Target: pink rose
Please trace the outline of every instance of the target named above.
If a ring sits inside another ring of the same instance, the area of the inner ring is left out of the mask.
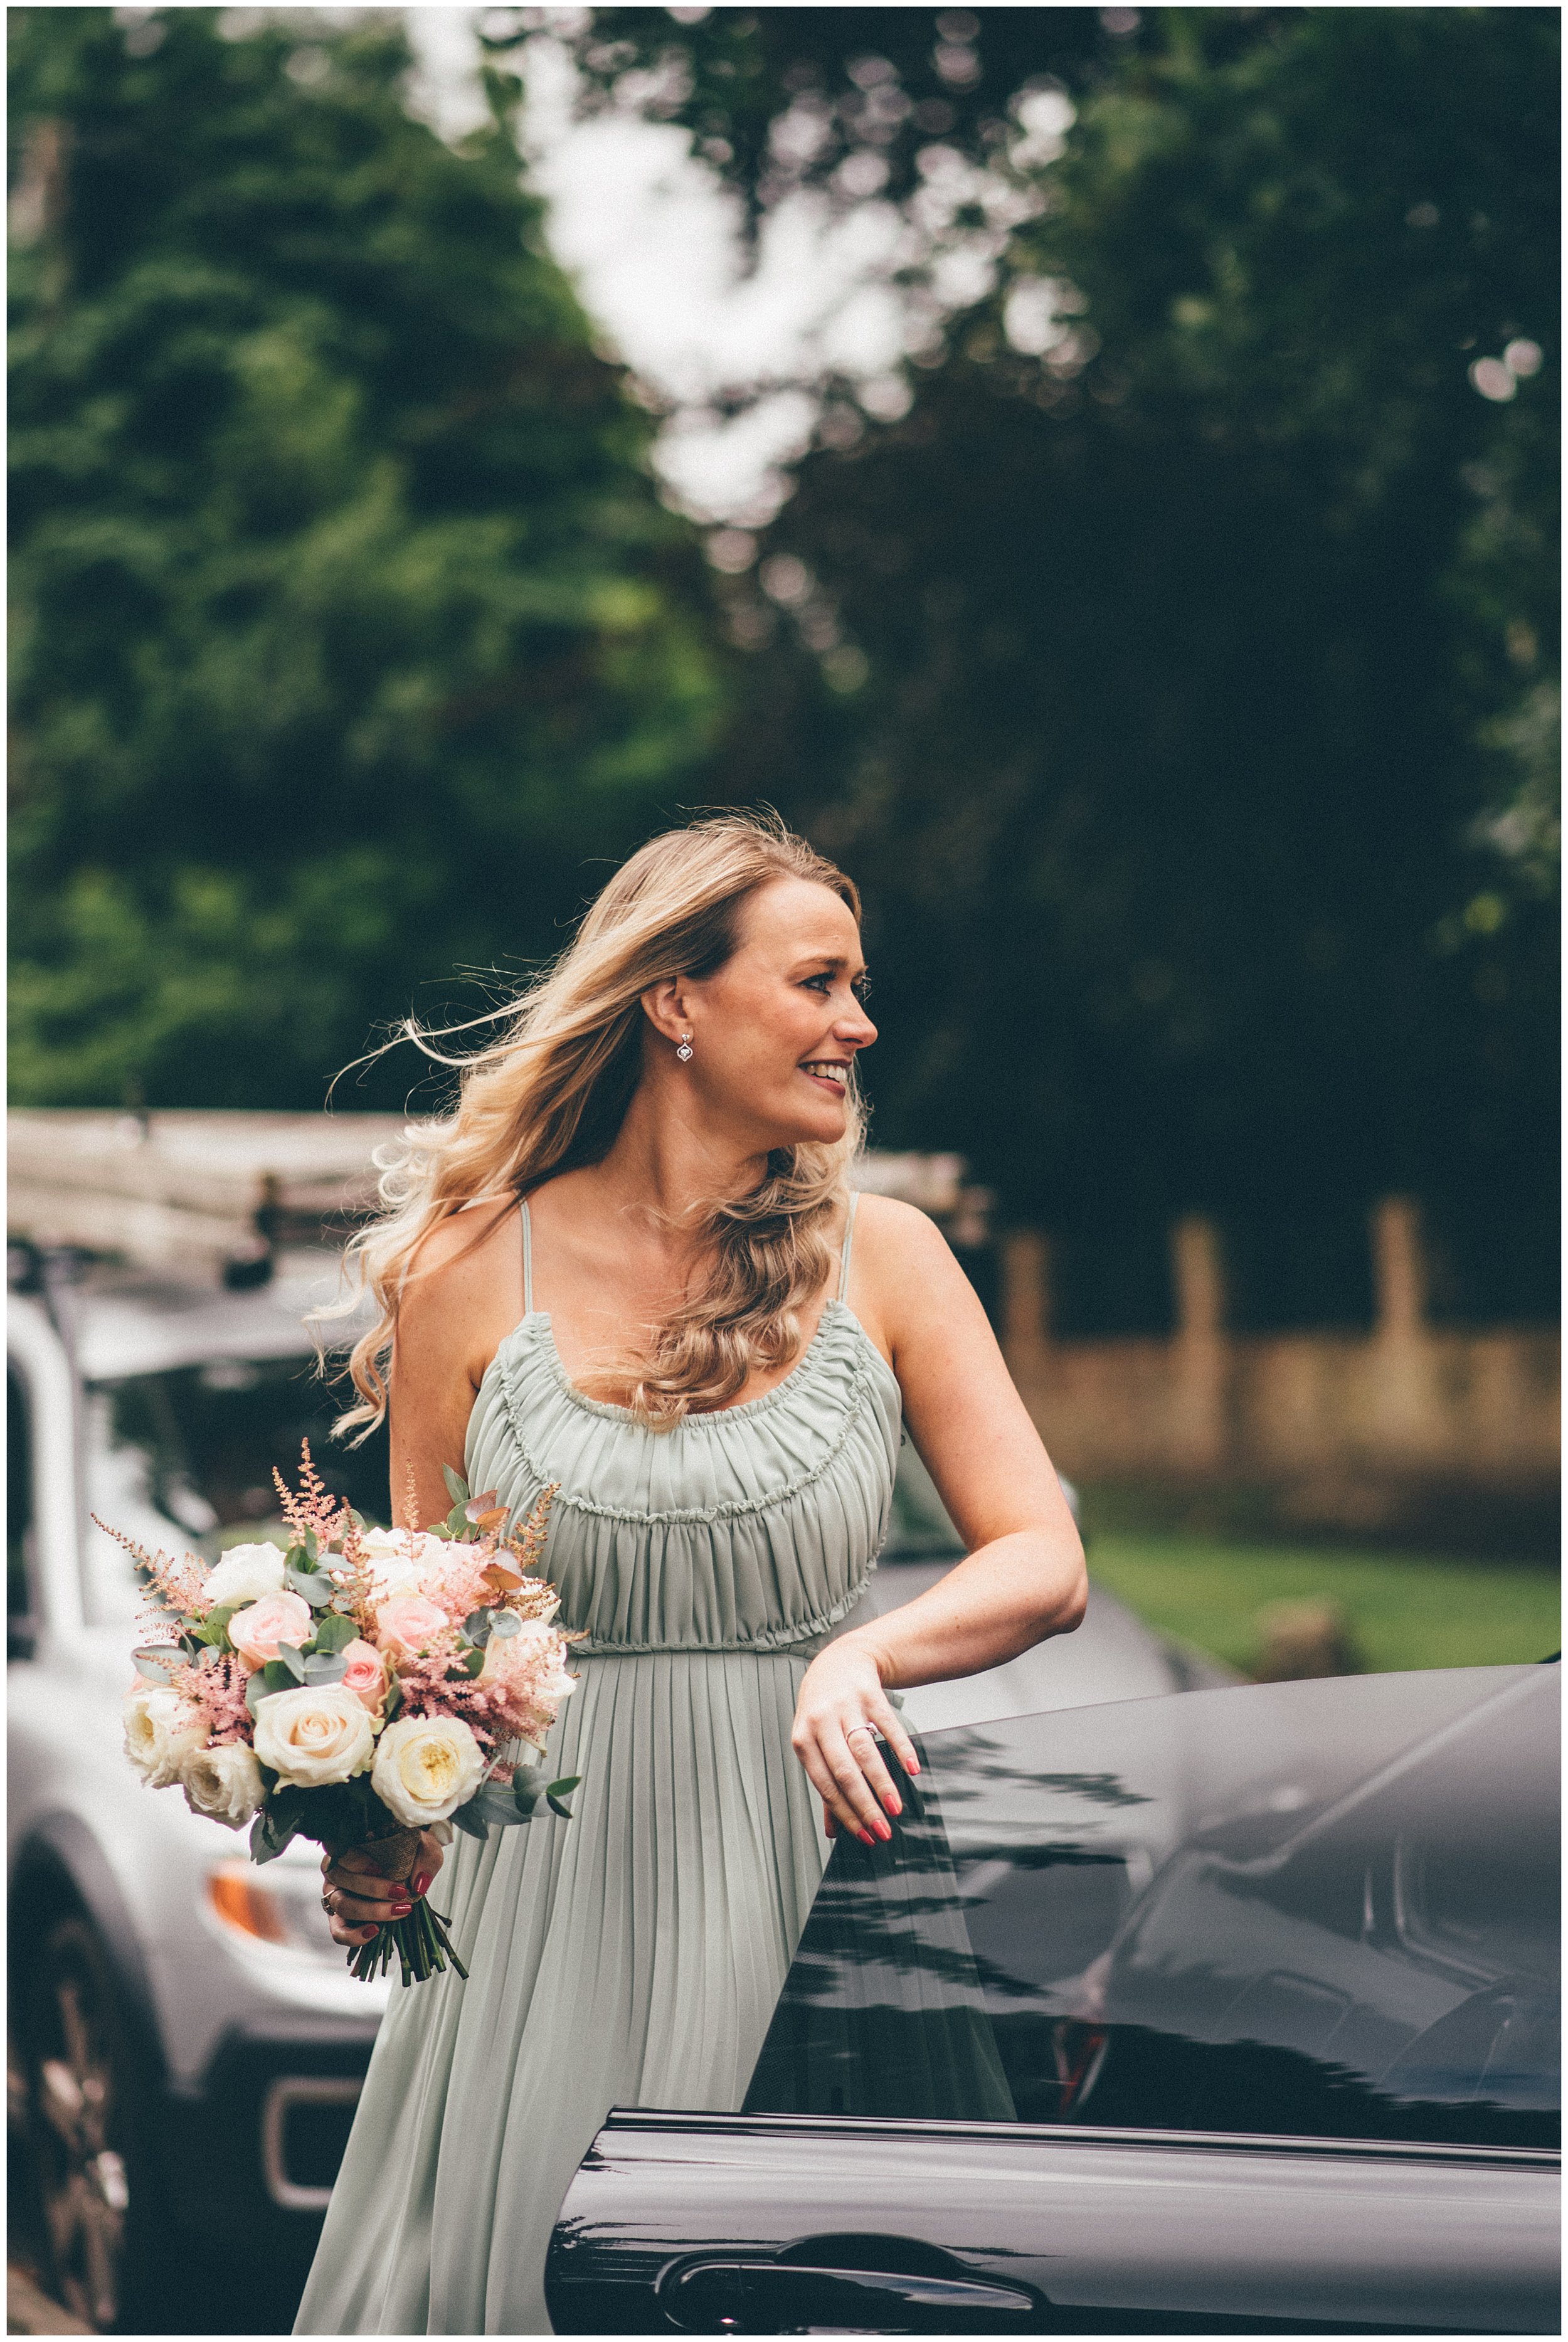
[[[386,1686],[385,1666],[381,1655],[373,1645],[361,1638],[345,1646],[341,1654],[345,1663],[345,1672],[341,1681],[342,1688],[353,1693],[371,1713],[378,1713],[385,1700]]]
[[[378,1637],[382,1647],[400,1649],[411,1656],[430,1646],[449,1630],[450,1623],[446,1614],[437,1604],[422,1595],[406,1595],[379,1605],[376,1614]]]
[[[299,1648],[312,1636],[313,1618],[310,1606],[299,1595],[286,1592],[270,1595],[235,1613],[228,1623],[228,1638],[248,1671],[277,1658],[281,1642]]]

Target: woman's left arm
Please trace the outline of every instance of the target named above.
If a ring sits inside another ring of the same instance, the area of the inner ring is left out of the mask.
[[[1084,1615],[1087,1587],[1081,1541],[1050,1459],[1013,1383],[977,1296],[936,1227],[924,1215],[885,1199],[866,1197],[861,1206],[854,1261],[858,1315],[890,1356],[902,1388],[906,1425],[969,1553],[930,1591],[840,1637],[817,1656],[802,1683],[794,1733],[794,1748],[824,1800],[828,1820],[865,1837],[886,1837],[899,1800],[872,1734],[884,1735],[908,1770],[919,1769],[913,1747],[886,1695],[891,1690],[979,1672],[1077,1625]]]

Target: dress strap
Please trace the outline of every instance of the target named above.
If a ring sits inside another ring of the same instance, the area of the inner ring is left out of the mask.
[[[527,1200],[520,1201],[519,1210],[521,1227],[524,1297],[524,1316],[534,1315],[531,1222]]]
[[[847,1294],[855,1216],[859,1201],[858,1191],[852,1191],[849,1198],[846,1222],[841,1254],[841,1274],[837,1297],[842,1301],[846,1299]]]

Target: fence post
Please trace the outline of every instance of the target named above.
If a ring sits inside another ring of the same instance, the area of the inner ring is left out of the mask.
[[[1227,1351],[1225,1330],[1226,1298],[1220,1233],[1213,1223],[1199,1216],[1187,1216],[1174,1225],[1170,1236],[1177,1326],[1174,1348],[1175,1462],[1180,1468],[1200,1474],[1216,1471],[1225,1460]]]

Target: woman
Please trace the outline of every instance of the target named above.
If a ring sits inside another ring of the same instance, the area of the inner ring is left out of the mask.
[[[862,1134],[854,1062],[871,1042],[855,888],[777,825],[724,817],[655,838],[618,873],[501,1041],[469,1063],[454,1123],[426,1136],[363,1254],[385,1317],[355,1356],[365,1422],[391,1399],[392,1485],[424,1523],[447,1511],[444,1465],[524,1512],[543,1485],[557,1483],[545,1558],[581,1666],[549,1751],[554,1772],[582,1775],[572,1822],[547,1820],[455,1846],[442,1885],[469,1982],[447,1976],[392,1996],[296,2328],[303,2333],[546,2333],[544,2255],[566,2184],[612,2104],[737,2108],[826,1857],[818,1826],[889,1838],[900,1804],[880,1743],[919,1769],[890,1692],[986,1667],[1079,1622],[1085,1595],[1081,1547],[1055,1478],[970,1286],[931,1221],[896,1201],[852,1197],[847,1174]],[[864,1626],[852,1620],[886,1529],[902,1415],[971,1552],[938,1587]],[[359,1849],[325,1867],[334,1937],[347,1946],[407,1907]],[[409,1892],[423,1891],[444,1857],[432,1839]]]

